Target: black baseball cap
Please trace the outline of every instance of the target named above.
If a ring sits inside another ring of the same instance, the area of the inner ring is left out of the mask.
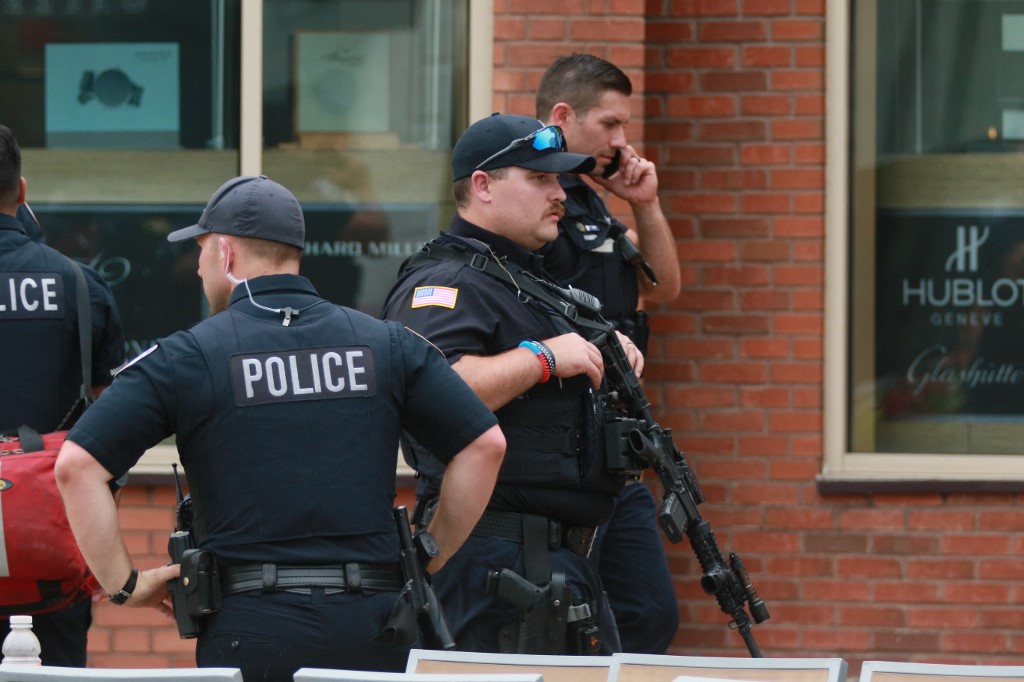
[[[264,176],[240,176],[226,182],[212,195],[197,224],[171,232],[166,238],[173,243],[209,233],[215,233],[270,240],[302,248],[304,244],[304,216],[299,202],[291,192],[278,183]]]
[[[470,125],[456,142],[452,158],[453,180],[469,177],[476,170],[491,170],[504,167],[515,166],[543,172],[568,173],[587,173],[595,167],[596,159],[587,155],[566,152],[561,130],[555,126],[546,127],[538,119],[526,116],[495,113]],[[546,128],[551,129],[550,134],[545,136],[548,141],[557,140],[559,144],[540,149],[528,143],[513,145]]]

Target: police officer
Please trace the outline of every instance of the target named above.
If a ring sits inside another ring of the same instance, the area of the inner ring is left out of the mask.
[[[30,218],[26,203],[27,182],[21,175],[21,150],[10,128],[0,125],[0,322],[5,330],[0,337],[0,365],[3,369],[4,389],[0,394],[0,430],[7,432],[25,424],[41,434],[68,427],[82,405],[81,387],[83,381],[76,295],[76,265],[52,248],[41,244],[40,232],[33,218],[34,231],[30,234],[20,217]],[[85,267],[85,273],[91,304],[92,392],[97,395],[111,383],[112,370],[124,361],[124,340],[119,313],[109,288],[95,270]],[[34,615],[33,628],[41,643],[43,664],[76,667],[86,666],[87,631],[91,623],[91,600],[87,596],[61,611]],[[0,641],[9,629],[7,619],[1,619]]]
[[[641,158],[627,142],[625,130],[630,118],[631,81],[618,67],[596,56],[578,53],[556,59],[541,78],[536,97],[537,117],[563,129],[569,149],[594,156],[598,162],[587,175],[591,185],[579,175],[565,174],[558,179],[567,194],[565,215],[559,223],[559,238],[541,248],[545,269],[559,283],[580,288],[598,297],[603,304],[602,315],[629,336],[646,355],[648,334],[647,315],[638,309],[640,294],[646,302],[670,302],[680,291],[679,261],[674,239],[657,196],[658,179],[654,162]],[[656,503],[644,482],[632,480],[618,497],[612,518],[600,527],[591,558],[597,567],[617,621],[623,652],[665,654],[678,628],[679,614],[677,599],[656,518]],[[595,190],[594,185],[626,201],[631,209],[635,231],[615,218]]]
[[[115,509],[99,495],[106,481],[132,467],[147,448],[174,434],[190,488],[198,547],[212,551],[219,566],[223,606],[204,620],[197,646],[197,665],[240,668],[245,679],[288,681],[300,666],[401,671],[417,636],[387,639],[383,632],[403,583],[398,565],[398,533],[392,517],[399,436],[403,427],[443,459],[454,476],[447,481],[432,529],[439,549],[428,570],[441,568],[467,535],[487,503],[505,443],[494,417],[434,349],[403,328],[324,301],[298,272],[304,237],[303,210],[289,190],[264,176],[230,179],[214,193],[197,224],[169,234],[171,242],[195,237],[201,250],[198,269],[212,317],[162,340],[130,362],[70,434],[57,462],[56,475],[72,526],[86,558],[115,604],[153,607],[170,614],[166,582],[179,575],[178,564],[139,571],[121,541]]]
[[[618,649],[614,624],[608,621],[600,581],[586,558],[597,526],[607,518],[624,478],[603,467],[602,432],[596,411],[604,368],[601,352],[561,316],[523,293],[516,281],[520,269],[541,277],[540,258],[530,253],[555,237],[565,195],[557,180],[557,173],[589,171],[595,160],[585,155],[566,153],[561,131],[529,117],[497,114],[472,124],[456,142],[452,162],[457,213],[450,228],[408,261],[385,303],[384,315],[422,334],[443,351],[458,372],[496,414],[508,441],[508,451],[489,506],[461,552],[432,581],[446,610],[457,645],[463,650],[535,653],[609,653]],[[425,519],[431,516],[434,498],[451,474],[424,448],[411,441],[405,450],[422,477],[417,493]],[[637,372],[642,371],[642,356],[631,343],[626,351]]]

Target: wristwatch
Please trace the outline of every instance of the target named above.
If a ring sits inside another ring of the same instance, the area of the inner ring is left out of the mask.
[[[139,574],[139,570],[134,565],[124,586],[116,593],[109,597],[110,602],[116,605],[123,605],[129,598],[132,594],[135,588]]]

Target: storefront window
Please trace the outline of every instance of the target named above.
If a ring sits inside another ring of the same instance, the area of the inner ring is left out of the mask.
[[[435,235],[453,211],[449,165],[454,135],[465,126],[465,75],[466,4],[449,0],[266,0],[264,7],[264,171],[296,193],[307,215],[307,244],[302,268],[324,297],[377,316],[402,260]]]
[[[120,308],[131,355],[149,346],[152,340],[194,323],[203,312],[193,245],[169,245],[164,238],[170,230],[193,223],[215,187],[238,172],[239,0],[180,0],[172,3],[155,0],[0,0],[0,121],[14,130],[23,149],[23,172],[28,182],[28,201],[38,217],[48,243],[68,255],[95,266],[108,280]]]
[[[1024,147],[1024,3],[1019,0],[853,0],[848,6],[851,38],[847,183],[849,214],[840,220],[834,213],[831,228],[848,219],[845,232],[847,313],[843,340],[847,362],[844,457],[831,457],[825,474],[982,480],[1024,477],[1020,455],[1024,432],[1024,192],[1020,178]]]

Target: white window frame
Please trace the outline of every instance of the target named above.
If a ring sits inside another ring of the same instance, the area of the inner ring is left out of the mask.
[[[847,447],[850,425],[849,376],[850,356],[849,331],[850,300],[849,271],[851,197],[850,192],[850,130],[851,44],[853,33],[851,3],[857,0],[828,0],[826,10],[826,113],[825,288],[824,457],[818,487],[824,492],[896,489],[924,490],[991,489],[1024,489],[1024,455],[853,452]],[[857,127],[859,144],[874,144],[873,118],[863,113],[875,111],[872,83],[860,83],[857,92]],[[873,183],[869,178],[861,195],[873,193]],[[872,343],[873,334],[859,330],[866,343]],[[870,21],[872,16],[861,10],[859,20]],[[857,200],[873,203],[874,197],[860,196]],[[866,0],[869,9],[883,0]],[[873,73],[873,69],[861,69],[862,73]]]

